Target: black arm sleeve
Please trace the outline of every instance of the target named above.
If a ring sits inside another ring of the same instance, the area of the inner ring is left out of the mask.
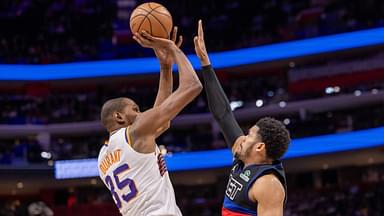
[[[211,65],[202,67],[202,72],[204,80],[204,88],[207,96],[208,104],[210,111],[220,126],[221,130],[228,145],[231,149],[238,137],[242,136],[244,134],[234,116],[231,109],[228,99],[223,90],[219,82]]]

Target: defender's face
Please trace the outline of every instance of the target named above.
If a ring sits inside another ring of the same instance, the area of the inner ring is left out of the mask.
[[[253,148],[254,147],[256,146],[254,145],[261,142],[260,138],[259,140],[258,132],[259,128],[256,126],[252,126],[254,127],[250,128],[248,134],[242,139],[240,143],[237,147],[235,151],[235,157],[239,158],[239,159],[243,160],[248,157],[249,157]]]

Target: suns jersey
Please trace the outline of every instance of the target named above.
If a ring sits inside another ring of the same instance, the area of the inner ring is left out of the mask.
[[[121,214],[125,216],[177,216],[182,215],[176,203],[174,192],[164,160],[157,146],[155,152],[146,154],[137,152],[131,147],[129,139],[126,135],[126,128],[122,128],[110,136],[108,145],[104,145],[100,151],[98,159],[99,176],[111,192],[111,194]]]

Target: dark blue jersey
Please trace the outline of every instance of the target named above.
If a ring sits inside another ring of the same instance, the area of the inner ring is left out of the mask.
[[[239,160],[235,160],[233,164],[229,179],[225,193],[222,215],[230,216],[253,215],[257,215],[257,203],[250,201],[248,194],[249,190],[255,181],[262,176],[268,174],[272,174],[276,176],[281,182],[285,189],[285,202],[287,197],[286,181],[284,169],[280,161],[276,161],[272,164],[255,164],[249,165],[245,168],[243,162]]]

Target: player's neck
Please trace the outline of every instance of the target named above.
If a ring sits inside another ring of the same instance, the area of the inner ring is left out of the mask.
[[[256,158],[250,158],[247,160],[248,159],[243,160],[244,165],[245,167],[249,165],[256,164],[260,164],[258,165],[265,164],[271,164],[274,162],[270,159],[266,159]]]
[[[109,135],[111,136],[117,132],[119,130],[114,130],[110,132]]]

